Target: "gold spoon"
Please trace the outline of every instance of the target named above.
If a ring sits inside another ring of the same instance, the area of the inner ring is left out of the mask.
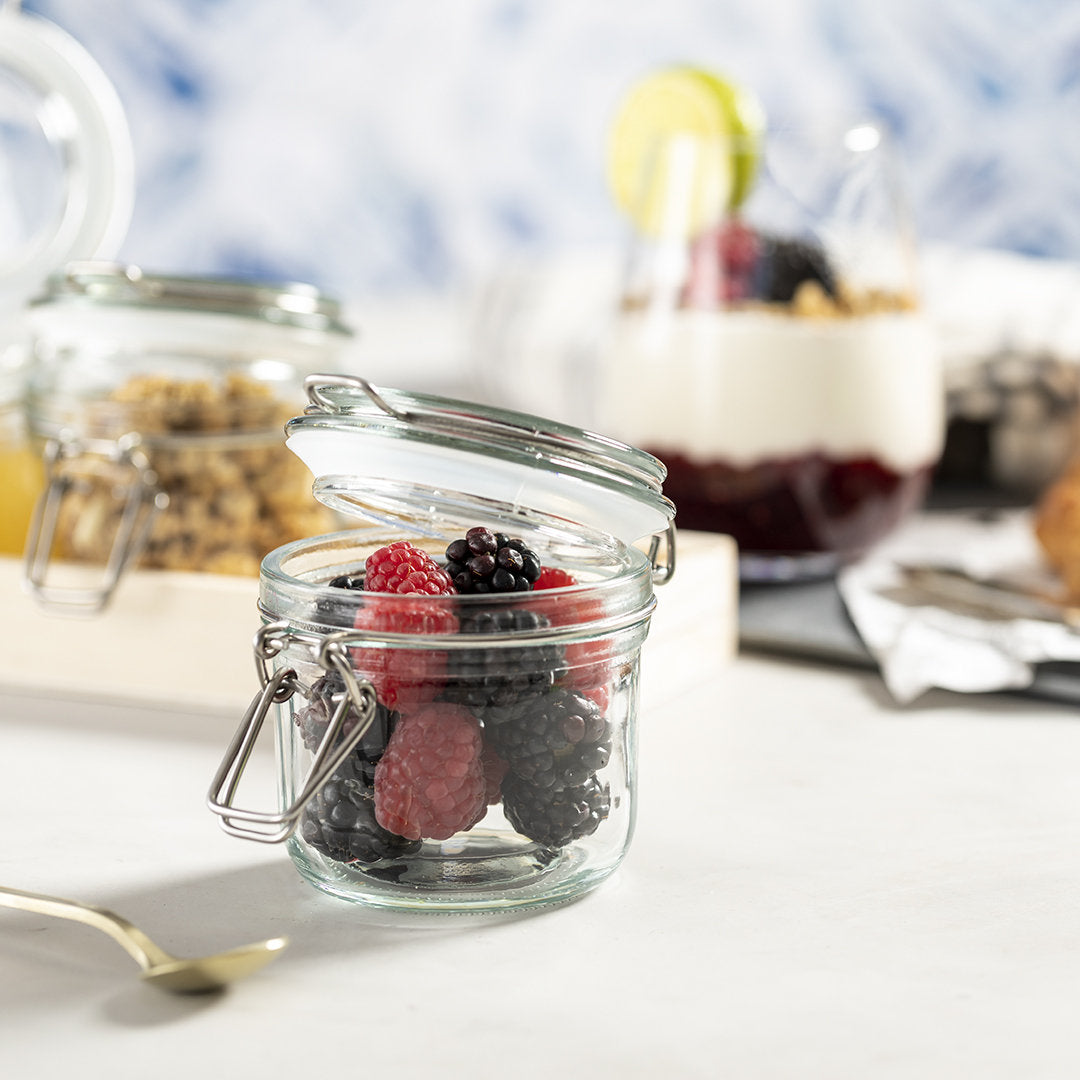
[[[0,905],[83,923],[106,933],[116,940],[141,966],[141,978],[163,989],[178,993],[197,993],[219,989],[256,971],[275,958],[287,944],[287,938],[278,937],[246,945],[208,956],[188,959],[174,957],[161,948],[144,933],[121,916],[104,908],[72,900],[26,892],[0,886]]]

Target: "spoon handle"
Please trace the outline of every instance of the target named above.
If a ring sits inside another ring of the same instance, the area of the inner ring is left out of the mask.
[[[73,900],[33,893],[0,886],[0,905],[78,922],[95,928],[109,935],[126,950],[145,971],[157,964],[170,962],[174,958],[159,947],[140,930],[121,916],[107,909]]]

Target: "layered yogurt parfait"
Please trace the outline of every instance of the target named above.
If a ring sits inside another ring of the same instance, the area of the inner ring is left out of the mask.
[[[809,271],[824,264],[790,242],[772,243],[775,259],[800,249],[786,273],[806,273],[785,298],[769,292],[720,307],[697,307],[690,296],[673,311],[657,311],[630,303],[619,318],[600,399],[615,431],[633,431],[639,443],[667,464],[666,488],[678,508],[679,526],[726,533],[737,538],[746,575],[793,572],[796,565],[827,567],[860,553],[887,534],[923,498],[942,445],[944,419],[939,358],[927,323],[907,297],[884,293],[840,295],[838,285]]]
[[[649,450],[668,466],[665,488],[678,508],[677,526],[728,533],[739,543],[742,577],[751,580],[789,579],[830,573],[886,536],[924,498],[944,437],[944,395],[939,353],[917,299],[914,252],[882,134],[871,126],[791,133],[764,128],[732,135],[729,131],[668,130],[637,204],[627,199],[636,236],[617,318],[598,369],[596,425]],[[681,70],[664,75],[665,107],[685,92],[683,126],[701,125],[700,72]]]

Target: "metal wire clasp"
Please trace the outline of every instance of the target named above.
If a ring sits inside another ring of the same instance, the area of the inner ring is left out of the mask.
[[[141,554],[156,515],[168,505],[169,496],[158,487],[158,478],[141,448],[139,437],[132,432],[114,441],[85,441],[63,436],[49,441],[44,454],[47,483],[37,502],[27,535],[24,563],[24,583],[43,607],[65,612],[96,613],[107,605],[125,569]],[[98,463],[97,468],[104,469],[122,506],[109,552],[98,585],[90,587],[58,586],[47,582],[47,568],[51,560],[61,506],[68,494],[94,482],[91,471],[81,477],[65,465],[75,460]]]
[[[338,411],[338,406],[323,393],[323,388],[328,386],[356,390],[365,394],[376,406],[389,415],[401,420],[413,420],[411,413],[399,409],[387,402],[370,381],[358,376],[335,373],[333,374],[311,374],[304,379],[305,391],[310,403],[309,410],[332,413]]]
[[[345,692],[331,696],[335,707],[299,792],[291,804],[277,813],[239,809],[232,804],[241,778],[271,705],[287,701],[295,692],[308,696],[294,669],[283,667],[270,674],[266,663],[287,646],[291,635],[287,623],[267,623],[256,634],[253,646],[262,689],[249,706],[223,758],[206,798],[210,810],[218,816],[220,826],[230,835],[267,843],[280,843],[294,832],[304,808],[348,757],[373,722],[377,701],[375,692],[369,681],[356,679],[343,640],[347,632],[324,636],[317,652],[317,661],[324,670],[337,672],[344,682]],[[355,725],[342,737],[346,717],[356,716]]]
[[[670,581],[674,574],[676,565],[676,528],[674,522],[670,522],[663,534],[655,534],[650,539],[648,557],[653,569],[652,574],[653,583],[657,585],[665,584]],[[658,561],[662,553],[663,562]],[[661,553],[661,545],[663,541],[663,549]]]

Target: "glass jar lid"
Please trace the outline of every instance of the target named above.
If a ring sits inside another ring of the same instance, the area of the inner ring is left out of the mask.
[[[314,285],[296,282],[265,282],[216,277],[178,276],[146,273],[140,267],[107,262],[88,261],[73,263],[49,278],[44,293],[33,300],[31,307],[51,305],[87,306],[217,314],[259,320],[277,325],[351,336],[352,330],[343,322],[340,301],[321,293]]]
[[[313,374],[305,380],[310,406],[286,425],[287,444],[314,474],[314,496],[334,509],[375,522],[406,526],[413,533],[433,535],[448,528],[495,517],[565,534],[587,529],[628,544],[670,531],[676,508],[661,492],[666,469],[656,457],[605,436],[527,414],[432,395],[376,388],[363,379],[335,374]]]

